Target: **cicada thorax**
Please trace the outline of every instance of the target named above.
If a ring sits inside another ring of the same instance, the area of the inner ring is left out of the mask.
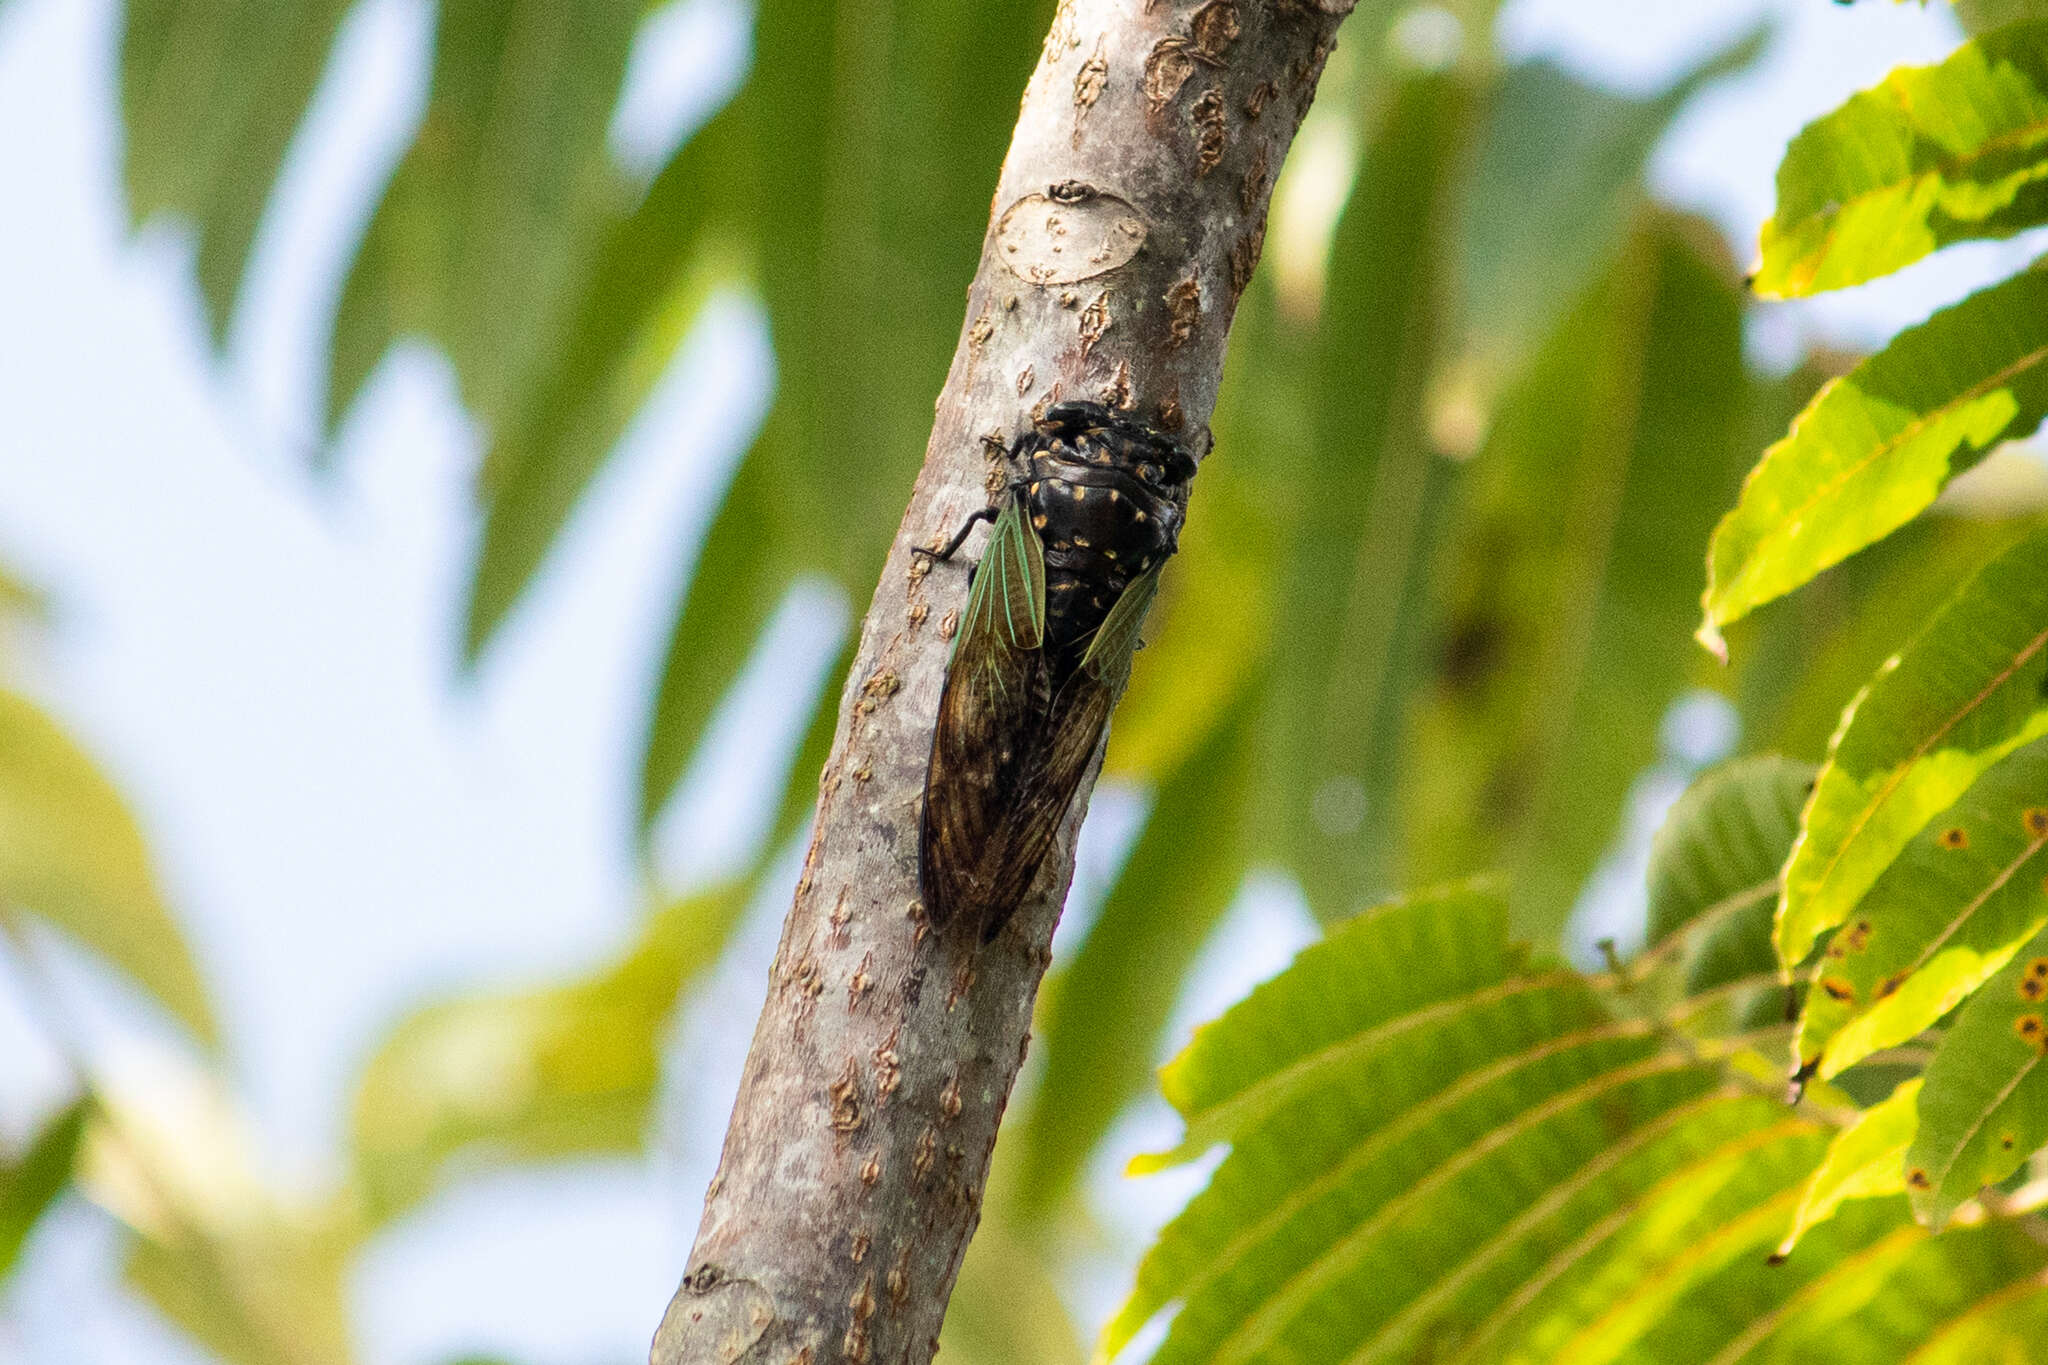
[[[1042,542],[1046,576],[1046,650],[1055,686],[1064,681],[1080,662],[1092,637],[1131,582],[1175,553],[1193,463],[1183,452],[1136,427],[1116,425],[1109,411],[1073,403],[1055,415],[1075,414],[1077,420],[1041,433],[1038,442],[1023,452],[1027,473],[1023,491],[1032,526]]]

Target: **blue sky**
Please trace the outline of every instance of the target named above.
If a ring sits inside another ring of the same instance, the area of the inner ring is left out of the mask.
[[[535,592],[472,683],[453,678],[453,622],[472,531],[466,487],[478,448],[443,361],[424,349],[394,353],[346,424],[333,479],[306,476],[323,330],[347,253],[421,108],[430,24],[425,0],[365,0],[353,16],[259,241],[256,274],[223,364],[207,358],[185,241],[171,225],[128,236],[122,217],[113,111],[113,0],[10,0],[0,13],[0,358],[0,558],[54,591],[59,617],[25,679],[101,758],[137,807],[229,1024],[237,1091],[271,1176],[310,1188],[333,1176],[348,1081],[380,1027],[409,1004],[454,987],[552,976],[604,957],[631,931],[642,905],[627,816],[643,694],[662,645],[682,559],[773,383],[766,330],[744,298],[720,298],[689,341]],[[661,1160],[495,1179],[444,1197],[377,1245],[355,1287],[366,1360],[421,1365],[482,1348],[541,1363],[637,1360],[685,1256],[780,915],[778,891],[690,1017]],[[1809,0],[1519,0],[1502,21],[1506,45],[1624,89],[1649,90],[1768,12],[1781,26],[1770,57],[1700,101],[1657,155],[1655,181],[1667,197],[1710,213],[1748,255],[1769,205],[1777,153],[1799,126],[1897,63],[1935,60],[1955,39],[1944,8]],[[677,885],[729,868],[756,836],[772,793],[748,758],[787,729],[849,622],[835,593],[805,589],[781,612],[659,840],[659,874]],[[113,1245],[103,1222],[75,1208],[43,1240],[0,1337],[0,1360],[191,1359],[183,1346],[104,1288]],[[684,0],[651,23],[614,131],[621,160],[645,167],[734,80],[744,57],[744,13],[734,0]],[[2011,244],[1954,251],[1881,284],[1763,313],[1752,335],[1759,354],[1787,359],[1811,335],[1867,343],[2016,265],[2030,248]],[[1282,890],[1248,896],[1182,1016],[1199,1018],[1278,963],[1303,932]],[[110,1073],[161,1086],[178,1071],[129,1004],[81,971],[69,979]],[[0,1132],[15,1136],[61,1074],[0,983]],[[1099,877],[1137,803],[1111,792],[1092,831],[1086,879]],[[1180,1190],[1118,1192],[1138,1223],[1167,1209]],[[1117,1285],[1080,1296],[1096,1312]]]

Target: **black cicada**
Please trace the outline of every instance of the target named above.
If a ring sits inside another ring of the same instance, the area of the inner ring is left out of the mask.
[[[1055,406],[1011,448],[1019,474],[998,504],[975,514],[934,560],[950,559],[978,520],[995,520],[954,643],[927,772],[920,837],[921,887],[927,915],[936,926],[964,916],[979,921],[983,941],[993,939],[1029,890],[1128,678],[1139,627],[1155,594],[1163,563],[1175,551],[1196,462],[1178,442],[1139,420],[1097,404],[1071,401]]]

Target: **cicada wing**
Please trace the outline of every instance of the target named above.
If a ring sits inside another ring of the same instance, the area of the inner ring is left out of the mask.
[[[984,942],[998,935],[1030,888],[1073,801],[1079,783],[1099,745],[1115,701],[1115,693],[1085,672],[1077,672],[1051,701],[1033,735],[1014,786],[1002,810],[995,833],[984,848],[976,884],[987,889],[979,908]]]
[[[1128,680],[1133,656],[1139,644],[1139,630],[1157,594],[1161,565],[1146,572],[1132,582],[1112,606],[1084,655],[1081,667],[1083,671],[1110,689],[1113,698],[1120,695]]]
[[[1010,794],[1018,788],[1051,698],[1042,649],[1045,618],[1045,576],[1042,547],[1025,514],[1021,498],[1015,496],[996,521],[958,628],[942,695],[927,772],[920,835],[920,879],[927,917],[936,925],[984,905],[996,890],[985,884],[985,855],[1000,835]]]
[[[1039,714],[989,838],[980,851],[975,879],[984,941],[994,939],[1029,890],[1071,806],[1081,780],[1101,742],[1113,708],[1127,681],[1140,625],[1156,593],[1159,572],[1155,569],[1132,583],[1112,607],[1081,663]]]

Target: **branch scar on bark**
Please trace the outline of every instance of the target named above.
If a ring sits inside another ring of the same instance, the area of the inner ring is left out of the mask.
[[[996,234],[1001,263],[1021,280],[1040,286],[1078,282],[1113,271],[1135,258],[1148,236],[1147,226],[1130,203],[1119,196],[1083,186],[1064,184],[1051,187],[1053,192],[1032,193],[1013,202],[998,222]]]

